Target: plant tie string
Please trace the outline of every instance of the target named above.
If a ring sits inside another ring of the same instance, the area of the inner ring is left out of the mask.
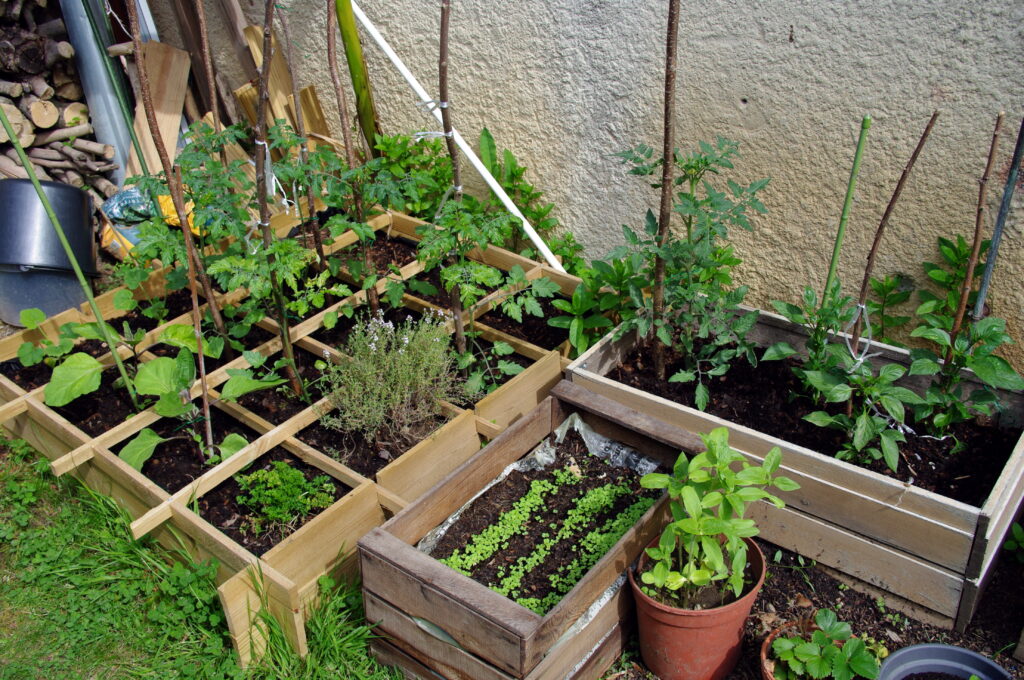
[[[447,190],[440,201],[439,206],[432,221],[437,222],[449,198],[455,193],[462,193],[463,189],[462,185],[452,185]]]
[[[855,310],[853,317],[844,329],[844,340],[851,357],[855,360],[853,365],[848,369],[848,373],[851,373],[857,369],[867,360],[874,357],[881,356],[881,353],[868,353],[872,343],[872,328],[868,311],[865,304],[857,304]],[[860,317],[863,317],[866,334],[865,343],[863,351],[858,354],[857,349],[852,346],[850,332]]]
[[[445,109],[449,108],[449,102],[437,99],[430,99],[432,100],[419,101],[415,104],[417,107],[428,113],[432,112],[436,109]]]
[[[419,131],[412,134],[415,141],[419,142],[429,138],[449,138],[453,136],[453,132],[446,133],[442,131]]]

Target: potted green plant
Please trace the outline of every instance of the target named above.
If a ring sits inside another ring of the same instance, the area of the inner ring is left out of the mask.
[[[761,648],[761,667],[763,680],[782,680],[808,677],[815,678],[833,678],[837,680],[851,680],[855,678],[866,678],[872,680],[878,676],[879,668],[878,657],[865,641],[853,636],[850,624],[839,620],[835,612],[826,608],[815,612],[813,620],[810,616],[781,625],[765,638]]]
[[[763,583],[766,569],[764,556],[751,538],[759,533],[754,520],[745,516],[749,504],[764,499],[781,508],[784,502],[766,490],[769,486],[782,491],[795,490],[799,485],[784,476],[773,476],[781,462],[781,451],[775,447],[760,465],[750,465],[744,456],[729,446],[727,428],[719,428],[700,436],[706,449],[689,460],[684,452],[679,455],[671,474],[651,473],[641,478],[642,487],[668,490],[672,520],[648,547],[635,572],[627,573],[636,600],[641,656],[648,667],[663,680],[714,679],[727,677],[735,665],[740,651],[743,624]]]

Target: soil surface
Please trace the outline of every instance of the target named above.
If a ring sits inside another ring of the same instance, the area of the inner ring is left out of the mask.
[[[391,238],[379,231],[375,233],[375,240],[370,249],[370,257],[377,270],[378,275],[385,275],[392,271],[392,266],[400,268],[416,260],[416,247],[407,240],[398,238]],[[357,249],[352,249],[336,255],[346,262],[362,258]]]
[[[481,316],[477,320],[485,325],[548,350],[556,349],[568,339],[568,330],[547,325],[548,320],[564,314],[552,305],[551,299],[538,299],[543,311],[543,317],[537,317],[524,313],[522,323],[518,322],[506,316],[500,310],[492,310]]]
[[[323,397],[322,386],[318,379],[323,373],[314,365],[318,358],[312,354],[294,347],[295,362],[310,397],[309,403],[294,395],[287,382],[275,388],[261,390],[244,395],[237,401],[240,405],[275,425],[283,423]],[[279,353],[268,358],[264,366],[268,368],[283,356]],[[275,371],[281,377],[285,377],[284,368]]]
[[[563,442],[556,446],[556,461],[543,469],[526,472],[514,471],[474,501],[448,530],[430,554],[437,559],[447,558],[456,550],[467,545],[472,537],[499,520],[500,515],[526,494],[533,480],[554,480],[554,471],[573,465],[579,470],[580,481],[574,485],[561,488],[560,492],[547,497],[543,506],[536,512],[525,535],[517,535],[509,540],[507,549],[501,550],[472,569],[471,578],[486,586],[500,582],[499,571],[534,553],[540,532],[553,522],[561,522],[576,503],[587,491],[609,484],[627,483],[639,489],[639,475],[631,469],[612,466],[599,457],[590,455],[581,437],[574,431],[570,431]],[[524,597],[543,598],[553,590],[548,577],[556,573],[558,567],[571,564],[577,557],[575,550],[579,539],[623,511],[636,501],[639,494],[656,499],[657,492],[644,490],[618,498],[610,510],[594,516],[592,522],[583,528],[573,537],[556,544],[542,564],[523,577],[520,590]]]
[[[121,316],[107,320],[120,333],[123,328],[123,322],[127,321],[132,330],[144,329],[148,332],[162,324],[175,319],[191,311],[191,292],[187,289],[182,289],[173,292],[162,298],[167,310],[166,316],[161,320],[145,316],[142,311],[148,308],[150,304],[148,301],[140,301],[138,308]],[[205,298],[199,292],[198,299],[200,305],[205,304]]]
[[[236,480],[232,477],[198,499],[199,514],[214,526],[255,555],[260,556],[282,540],[319,514],[322,510],[316,510],[287,526],[273,525],[257,536],[244,532],[245,520],[252,515],[249,509],[238,503],[236,499],[242,492]],[[310,480],[322,475],[328,477],[334,486],[334,501],[342,498],[351,488],[322,471],[300,460],[281,447],[277,447],[262,456],[238,474],[250,474],[258,469],[271,469],[274,461],[282,461],[299,470]]]
[[[1011,658],[1024,626],[1024,588],[1020,587],[1024,574],[1024,566],[1003,554],[969,627],[963,634],[922,623],[886,606],[885,602],[851,589],[805,558],[802,567],[796,555],[763,541],[757,541],[768,561],[768,576],[745,627],[741,657],[737,667],[729,677],[734,680],[761,680],[759,652],[762,641],[775,627],[813,614],[817,608],[829,608],[836,612],[839,619],[850,623],[854,634],[880,642],[891,652],[906,646],[925,643],[955,644],[993,658],[1015,678],[1024,678],[1024,665]],[[644,670],[634,635],[627,652],[629,660],[603,676],[608,680],[652,680],[656,677]]]
[[[162,419],[150,427],[155,433],[168,440],[155,447],[153,455],[142,467],[143,474],[166,491],[173,494],[209,470],[210,466],[199,445],[192,437],[192,430],[203,438],[204,428],[201,413],[193,423],[180,419]],[[217,408],[211,407],[210,412],[214,440],[219,443],[230,434],[239,434],[251,444],[260,434],[243,425]],[[124,443],[113,449],[115,453],[120,453]],[[197,409],[201,409],[201,400],[193,402]]]
[[[329,428],[317,422],[300,431],[296,438],[335,459],[367,478],[374,479],[377,472],[402,455],[417,442],[425,438],[450,419],[439,415],[419,424],[410,431],[409,436],[398,442],[382,442],[377,446],[358,433],[346,433]]]
[[[448,292],[444,288],[441,282],[439,269],[435,268],[429,271],[420,273],[412,279],[425,282],[433,286],[437,292],[431,295],[425,293],[410,291],[411,295],[439,307],[446,309],[451,309],[451,298]]]
[[[23,366],[18,359],[16,358],[6,361],[0,362],[0,373],[27,391],[31,391],[47,383],[50,379],[53,368],[43,361],[30,367]],[[79,352],[85,352],[96,359],[108,353],[108,349],[106,343],[99,340],[85,340],[75,345],[75,349],[70,353]],[[59,361],[64,361],[62,356]]]
[[[840,449],[846,434],[836,429],[817,427],[802,417],[821,408],[801,394],[803,388],[790,368],[798,364],[794,360],[762,362],[757,368],[738,360],[727,373],[710,381],[710,402],[706,412],[825,454],[831,454]],[[900,445],[901,459],[897,473],[893,473],[881,459],[865,466],[879,473],[978,507],[983,504],[1004,467],[1022,431],[1018,428],[1001,428],[969,422],[953,426],[952,434],[967,445],[961,454],[949,455],[954,439],[940,440],[908,434],[906,443]],[[654,376],[652,358],[638,347],[607,377],[688,406],[694,406],[695,383],[662,383]],[[669,353],[666,375],[672,376],[682,366],[680,358]],[[838,413],[844,404],[830,404],[831,412]]]

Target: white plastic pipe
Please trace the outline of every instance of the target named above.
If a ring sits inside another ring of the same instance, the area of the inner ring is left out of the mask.
[[[458,131],[453,129],[453,139],[490,188],[512,214],[522,221],[523,230],[538,249],[550,266],[560,272],[566,272],[530,223],[510,198]],[[410,71],[354,0],[351,3],[356,18],[412,88],[424,104],[430,104],[433,100]],[[442,122],[441,111],[435,106],[430,109],[437,121]]]

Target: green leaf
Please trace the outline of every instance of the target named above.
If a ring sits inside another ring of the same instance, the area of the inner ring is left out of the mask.
[[[157,396],[169,393],[177,394],[183,388],[179,380],[178,365],[177,361],[168,357],[158,357],[139,366],[135,381],[136,391],[141,394]]]
[[[501,360],[496,363],[498,368],[504,375],[513,376],[517,375],[523,371],[524,367],[516,363],[505,360]]]
[[[480,158],[484,165],[492,174],[496,174],[497,170],[496,163],[497,153],[495,141],[492,135],[488,129],[485,127],[481,130],[479,140]]]
[[[138,305],[138,301],[135,299],[130,290],[124,288],[120,288],[113,294],[113,302],[115,309],[126,311],[133,311]]]
[[[709,390],[703,383],[699,383],[696,387],[695,394],[695,404],[699,410],[703,411],[707,408],[709,401]]]
[[[967,361],[967,365],[982,381],[991,386],[998,389],[1020,390],[1024,389],[1024,380],[1017,374],[1006,360],[994,355],[988,355],[976,358],[970,356]]]
[[[19,316],[20,325],[28,329],[35,329],[46,320],[46,314],[37,308],[28,308],[20,311]]]
[[[836,422],[831,414],[824,411],[816,411],[804,416],[803,419],[811,423],[820,427],[828,427],[836,424]]]
[[[495,341],[493,344],[493,353],[497,356],[506,356],[514,353],[515,351],[513,347],[509,343],[502,341]]]
[[[222,460],[231,457],[250,443],[241,435],[236,433],[232,433],[226,436],[219,447]]]
[[[925,358],[920,358],[913,361],[910,366],[908,374],[912,376],[915,375],[932,375],[936,374],[941,370],[941,366],[935,361]]]
[[[773,484],[778,490],[786,492],[800,489],[800,485],[792,479],[782,476],[780,476],[773,479]]]
[[[191,403],[183,401],[180,393],[174,392],[168,392],[161,395],[157,402],[153,406],[154,412],[164,417],[176,418],[189,412],[194,408]]]
[[[779,342],[767,348],[761,359],[765,361],[784,359],[797,354],[797,352],[792,346],[785,342]]]
[[[32,342],[24,342],[19,347],[17,354],[18,359],[23,366],[29,367],[37,364],[44,359],[45,354],[44,349],[35,346]]]
[[[159,341],[172,346],[187,349],[194,353],[198,353],[198,345],[193,326],[189,324],[171,324],[164,329],[159,338]]]
[[[227,401],[236,401],[246,394],[259,390],[271,388],[284,383],[286,379],[271,379],[263,380],[254,378],[248,371],[239,371],[230,377],[221,390],[221,398]]]
[[[339,317],[337,310],[333,310],[326,313],[323,318],[323,325],[325,329],[329,330],[333,329],[336,325]]]
[[[44,391],[45,403],[49,406],[57,407],[65,405],[82,395],[90,393],[98,389],[100,385],[103,366],[100,362],[87,354],[79,352],[70,355],[58,366],[54,369],[51,378]]]
[[[696,518],[702,516],[702,505],[695,489],[691,486],[686,486],[682,488],[681,499],[683,501],[684,507],[688,515],[692,518]]]
[[[894,430],[884,430],[880,436],[880,444],[883,457],[888,467],[895,472],[898,466],[899,454],[897,443],[900,436],[898,432]]]
[[[902,377],[906,372],[905,368],[897,364],[885,364],[879,371],[879,378],[890,383],[895,381]]]
[[[130,441],[122,449],[118,456],[139,472],[147,460],[151,458],[156,447],[163,442],[168,441],[149,428],[144,428]]]
[[[266,356],[254,350],[247,350],[242,353],[242,355],[245,361],[253,368],[261,368],[268,358]]]
[[[949,333],[942,329],[925,326],[919,326],[910,333],[911,337],[920,337],[931,341],[945,348],[950,346],[950,338]]]
[[[855,449],[859,451],[863,449],[874,437],[874,424],[871,416],[866,412],[859,414],[855,422],[853,432],[853,444]]]

